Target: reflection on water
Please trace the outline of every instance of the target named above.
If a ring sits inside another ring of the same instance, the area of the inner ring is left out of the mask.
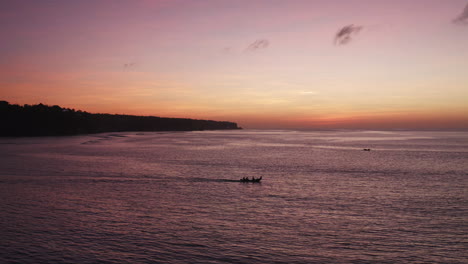
[[[176,133],[116,133],[67,137],[0,139],[0,227],[0,262],[35,263],[123,263],[404,263],[464,263],[467,258],[466,234],[468,230],[468,198],[466,194],[468,180],[468,134],[455,132],[329,131],[318,132],[278,131],[250,131],[246,130]],[[262,184],[238,183],[238,178],[263,176]],[[372,148],[371,152],[363,152],[362,148]]]

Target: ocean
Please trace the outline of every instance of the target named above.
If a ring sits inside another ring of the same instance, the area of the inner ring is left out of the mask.
[[[468,263],[468,132],[412,131],[290,131],[235,130],[230,131],[174,132],[125,132],[59,137],[15,138],[0,138],[0,263]],[[240,178],[262,176],[262,183],[241,183]]]

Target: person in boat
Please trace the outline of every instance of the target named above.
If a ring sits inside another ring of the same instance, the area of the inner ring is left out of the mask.
[[[239,180],[242,182],[260,182],[260,181],[262,178],[262,176],[258,178],[252,177],[250,180],[249,177],[244,177]]]

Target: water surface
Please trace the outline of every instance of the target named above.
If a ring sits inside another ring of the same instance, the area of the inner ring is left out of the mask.
[[[112,133],[66,137],[22,138],[0,138],[0,263],[10,263],[298,263],[466,263],[468,259],[468,176],[468,134],[463,132],[373,131],[325,131],[315,132],[246,130],[242,131],[227,131],[168,133]],[[264,177],[261,184],[234,182],[245,176]],[[371,148],[370,152],[361,150]]]

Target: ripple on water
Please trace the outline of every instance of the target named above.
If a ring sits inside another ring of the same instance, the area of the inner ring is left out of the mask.
[[[326,132],[250,131],[218,131],[189,133],[116,133],[93,136],[23,139],[0,139],[2,160],[0,164],[0,262],[5,263],[311,263],[464,263],[467,258],[466,235],[468,231],[467,162],[467,137],[464,133],[420,132],[358,132],[330,131]],[[239,178],[264,176],[261,184],[241,184]],[[376,151],[361,152],[365,146]]]

